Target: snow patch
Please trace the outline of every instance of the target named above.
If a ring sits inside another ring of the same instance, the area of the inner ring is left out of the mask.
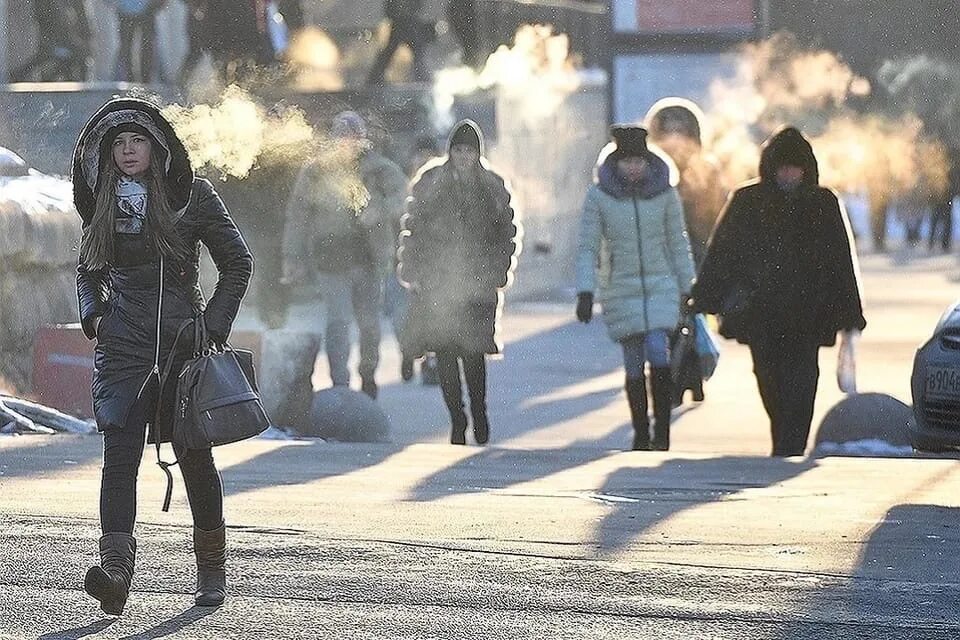
[[[818,445],[816,449],[817,454],[874,457],[910,457],[914,455],[914,449],[910,446],[894,445],[881,439],[863,439],[843,443],[823,442]]]

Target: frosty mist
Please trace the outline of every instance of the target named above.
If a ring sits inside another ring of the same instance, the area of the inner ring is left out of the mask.
[[[942,145],[928,137],[919,118],[909,113],[898,117],[875,113],[861,113],[852,104],[871,95],[873,88],[867,79],[858,76],[833,53],[803,50],[791,34],[778,34],[765,41],[745,46],[741,52],[737,77],[732,81],[716,81],[711,88],[710,107],[708,111],[709,133],[705,138],[705,148],[717,158],[729,187],[756,175],[759,158],[758,143],[782,125],[792,124],[801,128],[811,140],[819,162],[822,184],[844,191],[868,193],[875,206],[882,206],[891,200],[914,192],[935,193],[945,188],[948,164]]]

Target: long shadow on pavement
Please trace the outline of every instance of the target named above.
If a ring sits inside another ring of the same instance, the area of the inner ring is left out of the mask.
[[[125,636],[120,640],[154,640],[174,634],[205,617],[215,612],[217,608],[209,607],[198,607],[194,606],[172,618],[160,623],[149,629],[137,634]]]
[[[304,484],[329,477],[344,475],[377,465],[406,448],[404,445],[376,444],[327,443],[321,440],[309,441],[297,441],[223,470],[224,495],[234,495],[271,486]],[[363,455],[348,455],[352,450],[362,449]]]
[[[98,634],[116,622],[117,618],[107,618],[96,621],[90,624],[72,629],[53,632],[39,636],[38,640],[77,640],[92,635]]]
[[[40,435],[20,436],[31,439],[31,446],[20,446],[8,448],[0,448],[0,482],[8,478],[19,478],[51,474],[67,468],[99,461],[102,453],[102,437],[98,435]]]
[[[619,452],[598,448],[593,441],[580,441],[562,449],[481,449],[477,453],[423,479],[411,491],[407,499],[415,501],[431,501],[457,494],[475,493],[501,489],[546,477],[591,463]]]
[[[861,552],[852,578],[839,577],[810,592],[809,601],[802,607],[815,622],[794,623],[779,637],[783,640],[802,640],[813,637],[830,639],[855,637],[866,640],[951,639],[960,636],[960,553],[960,508],[923,504],[902,504],[891,508],[877,524]]]
[[[577,385],[622,367],[619,352],[599,326],[584,327],[574,322],[538,333],[506,345],[506,360],[491,361],[488,400],[490,409],[494,442],[576,418],[623,398],[620,387],[573,395],[523,409],[524,401]],[[357,471],[377,465],[406,448],[405,444],[350,444],[301,441],[284,446],[227,469],[224,474],[225,494],[230,495],[278,484],[300,484]],[[545,469],[550,474],[591,462],[610,454],[594,440],[583,440],[563,449],[509,452],[493,449],[480,451],[466,460],[425,479],[414,492],[415,500],[431,500],[445,495],[436,487],[457,476],[459,470],[486,459],[514,458],[516,474],[511,482],[504,477],[483,479],[492,487],[504,487],[545,475],[532,469]],[[422,416],[422,393],[390,393],[390,414],[402,411],[411,416]],[[364,447],[365,456],[343,455],[345,447]],[[532,456],[543,456],[547,463],[536,465],[523,464]],[[436,403],[443,403],[436,388]]]
[[[780,459],[740,456],[723,456],[709,459],[670,459],[657,466],[622,467],[609,475],[604,484],[594,497],[609,506],[610,511],[603,519],[598,528],[598,545],[602,554],[610,554],[625,548],[644,531],[682,511],[717,501],[736,499],[736,494],[745,490],[770,486],[797,476],[815,467],[816,463],[808,458],[799,463]]]

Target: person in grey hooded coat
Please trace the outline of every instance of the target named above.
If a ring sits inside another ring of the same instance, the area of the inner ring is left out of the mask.
[[[578,298],[576,313],[578,320],[586,323],[591,321],[595,289],[599,288],[599,298],[610,337],[622,345],[626,377],[625,385],[634,431],[632,449],[637,450],[668,450],[670,442],[670,423],[672,404],[672,383],[669,365],[669,340],[680,319],[681,302],[689,292],[694,278],[694,271],[680,197],[671,180],[671,169],[665,160],[647,148],[645,128],[635,126],[615,126],[610,130],[616,145],[599,166],[595,183],[588,190],[581,217],[576,267]],[[645,366],[649,361],[654,414],[653,441],[650,436]]]
[[[428,352],[436,353],[441,391],[452,421],[451,443],[464,445],[467,419],[464,409],[460,366],[462,361],[467,386],[474,437],[477,444],[485,444],[490,436],[486,399],[486,372],[485,355],[501,353],[498,329],[504,290],[511,282],[519,247],[519,229],[510,203],[511,197],[501,177],[488,168],[483,157],[482,133],[476,124],[466,119],[454,127],[448,146],[448,154],[432,166],[428,165],[414,182],[403,226],[399,256],[399,277],[412,294],[407,320],[401,335],[401,347],[406,357],[419,357]]]

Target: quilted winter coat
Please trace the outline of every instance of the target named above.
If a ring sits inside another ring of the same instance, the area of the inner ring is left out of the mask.
[[[588,189],[581,217],[576,265],[577,292],[597,292],[609,334],[614,341],[622,341],[629,336],[659,329],[673,331],[679,322],[681,295],[689,292],[694,278],[694,271],[679,193],[671,184],[669,166],[660,158],[651,152],[647,157],[650,169],[644,184],[632,193],[619,180],[614,157],[608,156],[599,167],[596,182]]]
[[[102,143],[112,127],[126,123],[137,123],[161,141],[167,156],[167,188],[171,208],[176,212],[175,229],[193,251],[185,264],[160,255],[143,234],[117,233],[114,260],[107,268],[92,270],[81,261],[78,266],[77,285],[80,321],[87,338],[96,339],[92,390],[95,417],[100,430],[124,427],[130,410],[146,384],[156,384],[155,367],[162,371],[170,355],[175,334],[181,323],[202,313],[211,335],[224,341],[229,334],[253,270],[253,257],[224,205],[207,179],[195,178],[186,151],[168,122],[152,104],[136,99],[119,99],[108,102],[85,125],[75,150],[72,173],[75,203],[84,227],[90,224],[95,210],[95,193],[103,186],[98,183]],[[220,276],[210,300],[205,300],[197,279],[201,241],[207,247]],[[150,440],[169,441],[175,384],[167,384],[161,393],[160,420],[151,431]],[[179,372],[194,347],[188,341],[176,352],[172,371]],[[162,301],[160,294],[160,276],[164,279]],[[95,334],[94,318],[101,318]]]

